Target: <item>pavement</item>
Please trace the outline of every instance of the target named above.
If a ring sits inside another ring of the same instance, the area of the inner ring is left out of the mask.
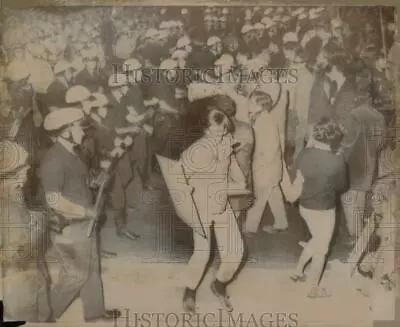
[[[339,242],[335,242],[330,258],[330,269],[325,272],[321,285],[332,291],[332,297],[323,299],[310,299],[306,296],[308,289],[307,284],[292,282],[289,277],[301,252],[298,242],[308,240],[309,234],[295,207],[288,206],[289,230],[286,234],[270,235],[261,231],[251,239],[246,239],[249,255],[243,268],[228,289],[234,309],[230,315],[222,310],[218,300],[212,293],[209,286],[218,266],[218,255],[214,255],[213,261],[198,291],[197,298],[197,322],[195,316],[189,321],[182,309],[183,280],[186,264],[192,252],[191,230],[175,216],[161,176],[154,175],[153,183],[159,190],[145,192],[134,182],[129,186],[128,193],[130,205],[128,221],[130,229],[142,236],[136,242],[117,238],[113,221],[107,221],[101,231],[102,249],[119,253],[117,258],[102,259],[102,274],[106,304],[108,308],[121,308],[124,316],[107,326],[188,326],[254,326],[284,327],[298,326],[372,326],[373,312],[370,299],[357,291],[357,283],[348,277],[348,266],[340,262],[340,258],[345,256],[347,250]],[[64,326],[81,324],[83,315],[80,300],[74,302],[58,323]],[[272,216],[267,209],[263,223],[267,223]],[[56,279],[57,265],[51,265],[52,274]]]

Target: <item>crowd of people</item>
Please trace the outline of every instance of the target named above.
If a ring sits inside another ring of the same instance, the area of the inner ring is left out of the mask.
[[[195,312],[197,290],[209,258],[213,228],[221,253],[221,265],[211,287],[214,294],[222,299],[227,309],[232,309],[225,289],[241,264],[246,240],[258,232],[267,202],[270,207],[275,223],[261,227],[267,233],[285,233],[289,227],[285,202],[299,202],[300,212],[312,234],[291,277],[294,282],[310,280],[309,298],[329,297],[330,292],[319,286],[339,210],[343,212],[342,237],[353,246],[362,231],[369,204],[368,199],[378,179],[381,151],[395,148],[393,88],[390,61],[396,35],[393,13],[387,8],[346,8],[302,7],[194,7],[188,8],[122,7],[53,10],[35,9],[8,12],[3,25],[1,63],[1,130],[3,157],[9,159],[1,161],[4,194],[11,194],[7,201],[14,214],[8,219],[26,224],[26,230],[19,230],[6,242],[15,253],[27,246],[32,218],[28,212],[45,212],[39,233],[49,233],[64,266],[59,279],[47,293],[49,278],[43,258],[46,250],[28,254],[42,259],[21,267],[19,256],[3,257],[7,272],[41,276],[21,284],[10,283],[8,289],[35,288],[32,295],[6,306],[9,315],[32,322],[58,320],[78,294],[82,298],[85,320],[112,319],[121,314],[118,310],[105,310],[99,264],[97,219],[102,216],[115,221],[117,235],[135,241],[141,236],[127,228],[127,187],[135,177],[146,191],[153,188],[151,175],[161,172],[169,185],[163,164],[178,162],[187,183],[187,191],[196,207],[200,226],[193,226],[194,251],[189,263],[183,301],[185,310]],[[312,258],[310,279],[304,274],[304,268]]]

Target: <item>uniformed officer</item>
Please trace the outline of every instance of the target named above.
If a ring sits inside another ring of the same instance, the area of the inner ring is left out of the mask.
[[[75,85],[80,85],[84,86],[91,92],[97,92],[103,85],[102,77],[99,73],[99,58],[94,47],[83,52],[83,63],[85,64],[85,68],[75,77]]]
[[[47,108],[46,112],[43,113],[46,115],[51,111],[60,108],[68,106],[66,102],[66,94],[69,88],[72,84],[73,79],[74,69],[73,65],[67,61],[62,60],[55,65],[54,70],[55,79],[50,85],[48,89],[44,98],[44,102]]]
[[[129,89],[127,74],[112,74],[109,79],[109,83],[110,91],[107,95],[109,109],[106,115],[102,121],[104,128],[99,128],[97,132],[97,137],[102,153],[105,155],[113,150],[115,141],[117,136],[116,129],[127,127],[131,127],[131,123],[127,119],[129,112],[125,97]],[[127,229],[126,222],[127,211],[126,204],[126,189],[134,176],[132,169],[130,157],[127,152],[119,160],[117,165],[113,173],[113,179],[108,192],[108,201],[111,207],[109,213],[115,222],[118,236],[134,240],[140,236],[132,232]]]
[[[46,226],[46,222],[43,218],[37,219],[30,213],[20,194],[27,179],[27,172],[29,168],[28,155],[24,148],[16,143],[4,140],[0,145],[2,160],[0,164],[0,173],[2,181],[2,191],[0,195],[2,203],[0,207],[2,230],[0,237],[1,257],[0,261],[2,266],[4,290],[2,296],[5,303],[5,315],[8,319],[19,320],[24,320],[28,322],[49,322],[51,313],[48,299],[47,288],[49,281],[49,275],[44,263]],[[10,224],[17,224],[19,228],[3,228]]]
[[[83,124],[84,113],[81,109],[73,108],[65,108],[50,113],[45,119],[44,124],[45,129],[57,136],[57,140],[53,146],[47,153],[41,164],[40,171],[40,178],[47,205],[59,216],[61,234],[55,237],[53,245],[63,266],[58,280],[53,286],[50,292],[50,301],[53,311],[53,319],[58,320],[78,295],[82,299],[84,317],[86,321],[111,320],[120,315],[119,310],[106,310],[104,304],[103,286],[100,274],[100,263],[98,252],[97,235],[88,238],[87,231],[91,219],[98,219],[98,208],[93,207],[90,191],[88,185],[88,167],[82,162],[77,154],[85,134]]]
[[[211,285],[212,292],[222,301],[224,306],[228,311],[232,311],[232,307],[227,296],[226,289],[227,284],[233,277],[241,262],[243,254],[243,241],[233,212],[228,201],[228,175],[237,182],[245,185],[245,179],[232,153],[232,136],[228,133],[233,130],[231,122],[223,110],[233,102],[228,96],[219,95],[210,99],[205,115],[206,115],[204,135],[187,148],[181,155],[181,160],[188,185],[193,188],[193,197],[206,237],[194,231],[193,235],[194,241],[194,252],[188,264],[186,286],[183,299],[184,311],[195,312],[196,293],[209,259],[211,248],[211,234],[213,225],[221,259],[221,263],[216,276]]]

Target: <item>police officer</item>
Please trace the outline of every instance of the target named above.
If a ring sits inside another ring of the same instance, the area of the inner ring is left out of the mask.
[[[24,148],[16,143],[9,141],[2,141],[0,147],[3,157],[0,166],[0,171],[2,182],[2,191],[0,195],[2,202],[0,207],[2,227],[11,223],[18,224],[18,228],[8,228],[5,236],[5,227],[0,235],[1,261],[4,280],[4,287],[2,296],[5,303],[5,314],[8,319],[19,320],[24,320],[28,322],[48,322],[51,314],[48,298],[47,289],[49,282],[49,275],[44,263],[44,248],[46,221],[42,219],[36,219],[32,216],[22,199],[21,193],[27,178],[27,172],[29,168],[28,155]]]
[[[129,112],[125,98],[129,89],[127,76],[123,74],[110,75],[109,82],[110,91],[106,96],[108,100],[109,109],[102,122],[105,128],[99,128],[97,132],[97,136],[100,147],[103,154],[111,153],[115,145],[114,143],[117,138],[116,129],[132,126],[127,120]],[[111,209],[110,214],[113,218],[115,222],[118,236],[134,240],[140,236],[128,230],[126,224],[126,196],[125,192],[127,187],[134,176],[129,153],[125,153],[119,160],[114,172],[114,176],[108,194],[108,198]]]
[[[90,191],[88,185],[88,168],[80,159],[77,154],[85,134],[83,126],[84,113],[81,109],[73,108],[65,108],[50,113],[44,120],[45,129],[57,136],[57,140],[44,158],[40,168],[40,178],[47,204],[60,218],[60,226],[61,234],[55,237],[53,245],[63,265],[58,281],[54,284],[50,292],[50,300],[55,320],[59,319],[78,295],[82,301],[85,321],[110,320],[121,314],[118,310],[106,310],[104,304],[103,286],[100,274],[100,262],[96,235],[88,239],[87,232],[91,219],[98,219],[98,209],[93,207]]]

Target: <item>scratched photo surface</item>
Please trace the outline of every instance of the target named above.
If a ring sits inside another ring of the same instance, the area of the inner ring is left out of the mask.
[[[205,5],[89,6],[2,8],[0,62],[1,275],[1,296],[4,306],[4,320],[77,327],[87,323],[119,327],[215,327],[378,326],[377,321],[394,321],[397,290],[396,259],[396,227],[399,222],[399,152],[397,148],[395,92],[400,49],[395,6]]]

